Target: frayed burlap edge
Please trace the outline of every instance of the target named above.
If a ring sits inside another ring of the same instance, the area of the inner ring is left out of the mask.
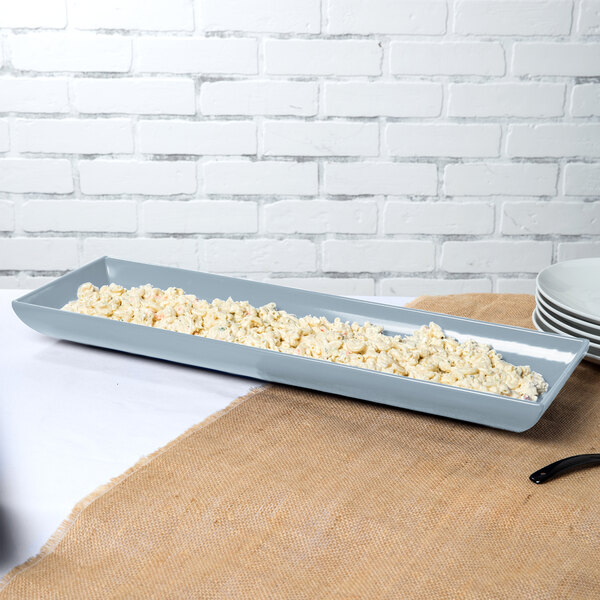
[[[191,435],[216,421],[255,395],[274,386],[270,384],[260,385],[253,388],[246,394],[237,398],[224,408],[211,415],[199,423],[192,426],[179,436],[154,452],[141,458],[138,462],[121,474],[113,478],[108,482],[100,486],[82,499],[74,506],[70,514],[59,526],[42,547],[39,553],[9,571],[5,576],[0,579],[0,592],[16,576],[34,565],[47,556],[52,553],[77,520],[81,513],[94,502],[123,481],[156,458]]]

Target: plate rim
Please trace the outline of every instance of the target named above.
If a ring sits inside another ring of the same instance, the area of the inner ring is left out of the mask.
[[[567,311],[574,312],[578,315],[590,320],[595,324],[600,325],[600,314],[594,314],[572,307],[565,303],[555,299],[553,295],[547,291],[542,282],[542,278],[548,274],[553,269],[557,269],[559,265],[563,266],[570,263],[581,263],[591,261],[598,261],[598,265],[600,266],[600,257],[586,257],[588,258],[583,258],[557,262],[541,270],[536,277],[536,288],[542,291],[553,303]]]
[[[574,336],[566,332],[560,331],[559,329],[555,329],[552,325],[548,324],[542,315],[538,312],[537,307],[533,310],[538,320],[544,325],[550,329],[550,332],[553,332],[559,335],[564,335],[570,337],[574,337],[580,339],[584,339],[588,341],[591,348],[597,349],[600,356],[600,344],[595,344],[597,343],[590,342],[588,338],[582,338],[578,336]],[[532,319],[533,321],[533,314]]]
[[[539,302],[536,296],[536,306],[542,317],[550,320],[551,324],[554,322],[558,322],[558,328],[565,327],[567,333],[572,331],[577,337],[583,337],[587,339],[592,343],[599,346],[600,350],[600,335],[595,335],[567,324],[557,317],[544,305],[543,300]]]
[[[532,313],[532,322],[536,330],[540,332],[547,333],[552,333],[543,329],[536,320],[537,306]],[[584,355],[584,359],[595,364],[600,365],[600,357],[588,352]]]

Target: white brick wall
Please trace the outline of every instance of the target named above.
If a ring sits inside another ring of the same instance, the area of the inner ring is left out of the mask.
[[[2,27],[11,28],[65,28],[67,20],[66,13],[66,8],[64,0],[19,0],[19,2],[13,2],[5,1],[0,4],[0,23]]]
[[[449,94],[448,107],[448,114],[453,117],[526,117],[539,118],[559,116],[564,115],[564,107],[565,85],[561,83],[520,83],[451,83],[448,87]]]
[[[273,233],[297,233],[318,234],[322,233],[375,234],[377,229],[377,218],[378,210],[376,202],[359,200],[355,201],[297,200],[285,200],[266,205],[263,210],[265,227],[266,231]]]
[[[570,32],[571,25],[572,1],[552,0],[550,8],[548,0],[522,0],[518,2],[503,0],[459,0],[455,6],[454,25],[454,31],[461,34],[512,36],[553,35],[564,35]]]
[[[441,266],[444,271],[459,273],[479,273],[484,272],[501,273],[512,272],[517,269],[521,272],[534,273],[549,265],[552,257],[552,244],[548,242],[517,242],[510,241],[445,242],[442,248]],[[466,245],[470,246],[468,253]]]
[[[183,234],[204,233],[255,233],[257,229],[257,206],[255,202],[221,200],[215,201],[195,200],[185,201],[163,200],[149,200],[141,204],[142,214],[141,229],[148,233],[179,233]]]
[[[427,82],[423,83],[387,82],[325,82],[323,87],[324,105],[324,113],[329,116],[362,117],[376,117],[380,116],[399,117],[435,117],[440,115],[442,106],[442,87],[440,83]]]
[[[195,110],[195,92],[193,79],[159,78],[124,78],[108,79],[101,79],[75,79],[72,85],[74,109],[82,113],[105,113],[189,115],[194,114]]]
[[[343,163],[325,163],[324,168],[324,185],[326,194],[337,195],[386,194],[435,195],[437,187],[437,169],[435,164],[431,164],[384,162],[367,162],[355,163],[345,162]]]
[[[241,240],[212,239],[204,242],[200,263],[203,268],[220,272],[246,272],[251,273],[265,271],[293,272],[314,271],[316,266],[316,248],[313,242],[306,240],[283,240],[263,239]]]
[[[499,125],[491,124],[417,124],[389,123],[385,131],[385,138],[388,151],[392,156],[415,157],[493,157],[499,155],[500,145],[501,129]]]
[[[151,0],[151,4],[148,0],[102,0],[98,1],[82,0],[67,0],[68,15],[70,25],[77,29],[110,29],[166,31],[190,31],[194,29],[193,6],[189,0]]]
[[[61,71],[124,72],[129,70],[132,56],[131,47],[131,40],[123,36],[106,35],[76,32],[70,33],[55,32],[51,33],[21,34],[9,37],[8,42],[11,54],[11,63],[15,69],[23,71]]]
[[[35,77],[37,78],[2,76],[0,80],[0,111],[4,113],[12,112],[29,113],[66,113],[70,110],[68,94],[68,80],[60,77],[52,78]]]
[[[172,120],[140,120],[137,127],[137,148],[140,153],[157,154],[220,155],[227,154],[251,155],[256,154],[257,144],[256,125],[250,121],[211,121],[199,122]]]
[[[233,74],[256,74],[258,67],[257,42],[250,38],[205,38],[201,39],[193,38],[160,36],[162,37],[140,37],[134,39],[135,69],[140,72],[157,73],[182,73],[191,74],[200,73]]]
[[[327,4],[328,11],[327,30],[330,34],[443,34],[446,29],[447,6],[445,1],[435,0],[411,0],[400,2],[396,0],[371,0],[367,3],[363,0],[330,0]]]
[[[135,232],[137,227],[137,210],[136,203],[132,201],[54,200],[31,200],[24,203],[21,209],[21,222],[24,230],[30,232],[52,231],[61,232]]]
[[[196,166],[193,161],[150,161],[114,160],[85,160],[79,162],[80,187],[83,194],[94,195],[118,195],[127,194],[160,195],[193,194],[197,189]]]
[[[280,121],[269,121],[264,124],[264,154],[274,156],[374,156],[378,154],[379,148],[379,126],[375,123],[336,122],[338,121],[326,122]]]
[[[505,71],[505,56],[503,46],[497,42],[448,41],[444,43],[436,42],[391,42],[390,68],[392,73],[398,75],[465,75],[502,76]]]
[[[422,272],[434,270],[434,254],[435,248],[433,242],[421,240],[417,241],[393,240],[359,240],[355,241],[343,240],[328,240],[322,243],[323,251],[323,270],[327,272],[392,272],[401,270],[407,272]]]
[[[320,29],[320,20],[321,12],[319,0],[245,0],[242,6],[238,0],[202,0],[199,7],[200,27],[207,31],[271,32],[276,33],[318,33]]]
[[[271,116],[294,115],[311,116],[315,115],[318,109],[318,86],[317,82],[273,81],[265,80],[259,81],[248,80],[244,81],[227,81],[207,82],[202,84],[200,94],[200,109],[203,115],[266,115]]]
[[[600,254],[600,0],[84,0],[21,0],[0,4],[0,286],[34,287],[61,272],[104,254],[232,274],[332,293],[409,295],[479,291],[532,292],[535,272],[554,261]]]
[[[600,188],[600,164],[596,163],[578,163],[574,162],[566,165],[564,169],[564,193],[569,196],[593,196],[598,197]]]
[[[220,195],[288,195],[309,196],[317,194],[318,188],[318,172],[317,163],[265,161],[256,162],[246,161],[213,161],[205,164],[203,172],[204,190],[207,194]]]
[[[600,84],[584,84],[574,86],[571,99],[570,109],[573,116],[581,117],[600,116]]]
[[[381,60],[382,52],[381,47],[376,41],[368,40],[289,40],[269,39],[264,43],[265,61],[265,68],[267,73],[273,75],[307,75],[311,76],[320,75],[379,75],[381,71]]]
[[[32,152],[41,153],[94,154],[133,153],[133,135],[131,119],[45,119],[27,118],[13,120],[11,135],[13,147],[17,152],[25,153]],[[2,137],[0,128],[0,145]]]

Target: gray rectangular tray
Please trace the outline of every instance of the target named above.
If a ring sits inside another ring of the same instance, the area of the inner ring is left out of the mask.
[[[103,257],[14,300],[13,307],[20,319],[34,329],[49,336],[270,381],[298,386],[520,432],[532,427],[542,416],[587,351],[588,342],[584,340],[427,312],[211,274]],[[403,336],[432,321],[440,325],[448,336],[464,341],[469,338],[492,345],[510,363],[529,366],[542,374],[550,387],[536,402],[522,400],[335,363],[102,318],[61,311],[62,306],[75,298],[79,285],[88,281],[98,286],[114,283],[129,287],[150,283],[163,289],[174,286],[209,301],[215,298],[245,300],[256,306],[275,301],[278,308],[300,316],[309,314],[360,322],[368,321],[384,326],[386,334]]]

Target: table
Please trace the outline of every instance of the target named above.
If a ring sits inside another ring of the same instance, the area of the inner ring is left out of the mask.
[[[80,499],[136,463],[141,457],[154,451],[262,382],[257,380],[91,347],[45,337],[24,325],[12,311],[10,301],[24,294],[25,290],[0,290],[0,330],[3,342],[0,346],[0,578],[15,565],[36,554]],[[412,299],[407,297],[361,297],[369,300],[402,306]]]

